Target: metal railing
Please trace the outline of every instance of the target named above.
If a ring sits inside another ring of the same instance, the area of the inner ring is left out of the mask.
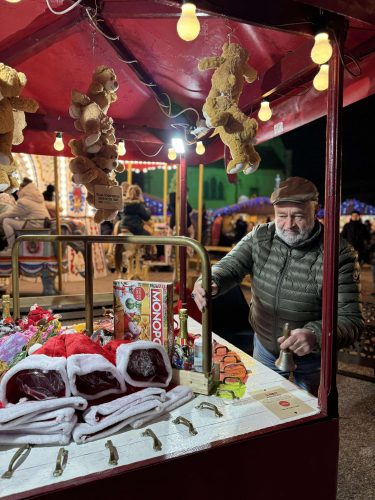
[[[15,320],[20,318],[19,275],[19,250],[20,244],[24,241],[59,242],[84,242],[85,272],[85,310],[86,328],[90,336],[93,331],[93,277],[92,244],[99,243],[150,245],[171,245],[180,247],[184,246],[192,248],[200,256],[202,264],[202,286],[206,290],[207,306],[202,313],[203,370],[207,377],[211,370],[212,348],[212,334],[211,330],[212,326],[211,313],[211,269],[208,254],[203,246],[195,240],[184,236],[154,237],[150,236],[108,236],[100,235],[96,236],[64,235],[21,235],[16,239],[12,249],[12,277],[13,299],[13,314]]]

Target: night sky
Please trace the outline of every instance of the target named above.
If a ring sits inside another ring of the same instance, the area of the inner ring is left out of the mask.
[[[355,198],[375,206],[375,129],[374,125],[375,105],[375,94],[365,99],[344,108],[343,115],[343,142],[342,199]],[[324,117],[288,133],[282,136],[285,146],[293,151],[293,167],[292,174],[308,178],[315,183],[321,195],[321,201],[323,201],[324,195],[325,134],[326,118]]]

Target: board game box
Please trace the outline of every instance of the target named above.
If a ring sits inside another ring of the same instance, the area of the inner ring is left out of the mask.
[[[114,280],[114,335],[116,339],[141,340],[147,340],[163,345],[170,356],[173,344],[173,284],[162,282],[150,282],[119,280]]]

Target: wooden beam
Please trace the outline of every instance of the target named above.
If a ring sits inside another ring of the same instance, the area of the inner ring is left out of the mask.
[[[294,0],[296,3],[308,5],[318,9],[322,9],[356,19],[371,24],[375,24],[375,5],[373,0],[362,0],[358,1],[350,0]]]
[[[104,33],[106,42],[110,45],[122,60],[134,60],[135,62],[129,65],[129,69],[133,72],[141,83],[146,85],[150,92],[154,96],[156,100],[162,104],[170,104],[166,99],[166,92],[155,82],[153,77],[144,66],[140,63],[132,52],[125,44],[118,34],[107,21],[102,13],[103,6],[99,5],[95,15],[100,15],[100,21],[99,26],[101,31]],[[171,101],[171,114],[176,114],[183,110],[183,108],[175,102]],[[195,121],[184,115],[179,117],[179,123],[183,122],[193,126],[195,125]],[[80,6],[83,8],[88,7],[92,10],[88,0],[82,0]],[[126,2],[126,13],[129,9],[128,2]],[[125,10],[125,4],[123,8]]]
[[[16,37],[13,35],[4,41],[2,44],[5,48],[0,52],[0,61],[5,64],[13,66],[18,64],[55,43],[57,40],[61,39],[61,33],[75,26],[83,20],[80,9],[75,9],[63,16],[55,16],[52,21],[50,17],[43,14],[37,18],[25,28],[17,32]],[[41,19],[49,20],[43,25],[41,25]]]
[[[217,0],[213,1],[201,0],[194,0],[198,12],[205,13],[211,16],[222,17],[246,24],[309,36],[313,35],[311,20],[316,17],[319,12],[319,10],[311,6],[301,5],[291,0],[263,0],[260,2],[252,2],[250,6],[248,2],[241,0]],[[154,2],[162,5],[180,9],[182,2],[173,0],[154,0]]]
[[[130,140],[138,142],[160,144],[169,142],[170,136],[170,132],[160,129],[156,129],[129,125],[129,124],[119,120],[114,120],[114,127],[116,131],[116,136],[123,137],[127,140]],[[74,128],[74,121],[72,118],[65,116],[63,117],[59,116],[35,114],[27,114],[27,121],[28,129],[32,130],[47,131],[53,132],[60,131],[74,136],[80,133]]]

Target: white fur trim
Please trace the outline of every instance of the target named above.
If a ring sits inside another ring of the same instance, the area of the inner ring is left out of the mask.
[[[99,354],[76,354],[68,357],[67,360],[67,372],[71,390],[73,395],[82,396],[88,400],[97,399],[109,394],[117,394],[126,392],[126,386],[123,378],[115,365],[114,365],[103,356]],[[104,371],[109,372],[116,378],[120,385],[120,389],[111,389],[102,391],[92,395],[83,394],[79,393],[76,384],[76,377],[80,375],[85,375],[94,371]]]
[[[140,340],[131,343],[120,345],[116,352],[116,364],[118,369],[126,382],[135,387],[167,387],[171,381],[172,375],[172,369],[168,355],[163,346],[151,341],[144,341]],[[147,350],[150,349],[157,349],[162,355],[167,373],[167,379],[165,383],[151,382],[144,382],[133,380],[127,371],[127,368],[131,352],[138,350]]]
[[[65,385],[65,397],[69,397],[71,393],[66,368],[66,357],[52,357],[42,354],[35,354],[25,358],[18,363],[5,373],[0,382],[0,399],[5,406],[8,402],[6,398],[6,386],[10,379],[17,373],[24,370],[35,369],[45,371],[55,371],[59,372]]]
[[[9,404],[4,408],[0,410],[0,434],[2,426],[7,426],[18,425],[24,422],[28,422],[41,419],[48,413],[55,411],[63,410],[64,411],[70,408],[81,410],[85,410],[87,407],[87,401],[80,397],[70,397],[66,398],[60,398],[35,401],[31,401],[21,402],[17,404]]]

